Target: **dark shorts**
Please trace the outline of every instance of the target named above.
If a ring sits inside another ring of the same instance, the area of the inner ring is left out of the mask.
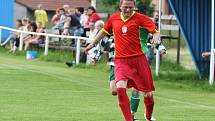
[[[16,38],[15,41],[15,46],[18,47],[19,47],[20,42],[20,38]]]
[[[45,44],[45,40],[43,39],[38,39],[37,42],[38,40],[38,44]]]
[[[148,63],[146,58],[145,55],[141,55],[139,56],[129,57],[125,58],[117,59],[114,60],[115,68],[115,80],[116,82],[123,81],[128,81],[127,88],[131,88],[132,87],[140,91],[145,92],[150,92],[155,90],[154,84],[153,82],[152,75],[149,63]]]

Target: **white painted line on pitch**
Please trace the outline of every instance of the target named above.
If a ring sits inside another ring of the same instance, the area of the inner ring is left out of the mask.
[[[38,68],[42,67],[41,66],[30,64],[26,65],[29,66],[26,68],[33,70],[31,69],[34,68],[40,67]],[[52,71],[52,73],[45,72],[45,73],[50,74],[59,75],[59,73],[54,73],[54,71]],[[25,68],[27,67],[22,66],[18,66],[21,67]],[[7,60],[9,59],[2,58],[2,59]],[[64,76],[65,75],[60,75],[60,77]],[[13,64],[13,60],[9,60],[12,62]],[[8,62],[7,65],[10,65]],[[50,67],[48,68],[52,68],[54,67]],[[103,89],[108,90],[106,88]],[[97,81],[92,81],[95,82]],[[0,62],[0,64],[1,64],[1,63]],[[33,68],[31,68],[31,67],[32,67]],[[61,67],[61,69],[62,69],[62,68]],[[34,70],[35,70],[36,69],[34,69]]]
[[[91,87],[96,89],[107,90],[109,89],[105,88],[104,88],[96,86],[91,85],[84,83],[83,83],[80,81],[72,81],[70,78],[62,77],[64,75],[58,76],[52,73],[37,71],[39,70],[33,70],[25,67],[19,66],[14,67],[16,66],[8,66],[9,64],[8,65],[4,65],[2,66],[9,67],[15,69],[23,70],[32,72],[37,73],[44,75],[51,76],[49,77],[54,77],[59,79],[66,80],[71,82],[75,82],[77,84],[86,86]],[[26,69],[23,69],[24,68]]]
[[[215,107],[211,106],[207,106],[207,105],[200,104],[189,102],[179,100],[175,99],[172,99],[168,97],[165,97],[155,96],[156,98],[169,101],[172,102],[180,103],[186,105],[190,105],[199,107],[204,108],[212,109],[215,110]]]
[[[66,91],[65,93],[63,92],[64,94],[66,93],[69,92],[69,93],[85,93],[89,95],[88,93],[91,93],[93,95],[97,94],[97,95],[101,95],[100,93],[105,94],[103,92],[99,92],[99,91],[84,91],[83,90],[82,91],[80,90],[80,91],[68,90],[68,89],[67,90],[60,90],[58,91],[58,90],[53,90],[58,92],[61,93],[61,91]],[[16,89],[10,89],[14,91],[19,91],[19,89],[16,90]],[[2,89],[1,87],[0,91],[3,91],[8,89]],[[59,91],[60,91],[60,92]]]
[[[104,91],[108,90],[107,88],[97,87],[99,86],[94,86],[83,83],[82,83],[79,81],[73,81],[69,78],[61,77],[63,76],[58,76],[52,73],[46,73],[48,72],[43,73],[43,72],[37,70],[33,70],[28,68],[28,69],[24,69],[26,72],[27,71],[38,73],[45,75],[47,75],[51,77],[55,77],[59,79],[66,80],[72,82],[74,82],[78,84],[86,86],[95,88],[103,90],[106,90]],[[199,104],[188,102],[183,101],[175,99],[172,99],[168,97],[164,97],[156,96],[154,97],[156,98],[169,101],[172,102],[180,103],[185,105],[189,105],[196,106],[203,108],[214,109],[215,111],[215,107],[207,106],[208,105]],[[12,68],[17,69],[23,70],[23,69],[23,68],[27,68],[25,67],[18,66],[14,67],[14,66],[3,65],[3,66]]]

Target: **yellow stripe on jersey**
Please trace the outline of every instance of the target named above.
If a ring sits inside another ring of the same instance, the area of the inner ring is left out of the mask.
[[[102,31],[109,35],[111,35],[108,31],[103,28],[102,27]]]

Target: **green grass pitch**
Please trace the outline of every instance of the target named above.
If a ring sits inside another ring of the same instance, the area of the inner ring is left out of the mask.
[[[123,118],[117,103],[117,98],[110,95],[108,79],[108,70],[105,65],[92,67],[90,69],[81,67],[67,68],[63,63],[48,62],[42,61],[38,59],[30,61],[24,59],[24,57],[9,55],[0,52],[0,121],[123,121]],[[209,89],[201,88],[201,82],[195,82],[198,84],[194,84],[189,81],[186,84],[186,81],[180,82],[168,80],[163,78],[159,79],[156,78],[155,107],[154,115],[157,119],[157,121],[215,121],[215,94],[214,86]],[[137,117],[144,121],[144,106],[142,100],[138,110]]]

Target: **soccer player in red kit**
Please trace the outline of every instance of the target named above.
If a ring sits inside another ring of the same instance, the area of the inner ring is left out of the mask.
[[[121,13],[116,13],[111,16],[105,24],[103,29],[97,35],[92,43],[86,47],[85,51],[87,52],[97,44],[102,38],[108,34],[114,34],[115,44],[115,49],[116,53],[114,62],[115,66],[115,82],[116,80],[118,99],[119,105],[126,121],[133,121],[131,112],[129,99],[126,92],[126,88],[130,88],[133,87],[139,91],[144,93],[144,102],[146,110],[146,121],[152,121],[151,119],[153,111],[154,105],[154,101],[152,92],[155,90],[153,81],[150,67],[144,54],[141,48],[141,45],[139,37],[139,28],[144,28],[153,34],[153,38],[151,42],[152,44],[156,44],[159,39],[159,33],[155,25],[152,20],[148,17],[140,13],[134,12],[135,4],[135,0],[120,0],[120,5]]]

